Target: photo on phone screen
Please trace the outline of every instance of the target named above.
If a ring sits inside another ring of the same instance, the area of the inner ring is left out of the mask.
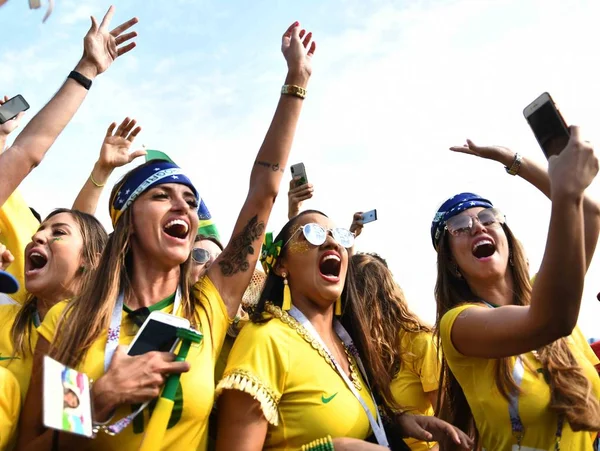
[[[300,177],[297,181],[295,186],[298,187],[308,183],[305,167],[303,163],[299,163],[291,166],[290,170],[293,178]]]
[[[543,93],[524,110],[524,114],[539,144],[547,158],[554,155],[558,155],[566,146],[570,136],[568,127],[552,99],[548,93]]]
[[[362,223],[363,225],[377,220],[377,210],[375,209],[370,211],[369,211],[362,214]]]
[[[21,112],[25,111],[29,109],[29,105],[21,95],[17,95],[6,102],[0,106],[0,125],[14,118]]]
[[[160,312],[153,312],[143,324],[133,341],[128,351],[128,355],[132,356],[144,354],[151,351],[168,352],[172,351],[177,341],[177,329],[181,327],[189,328],[189,321],[175,316],[162,313],[162,315],[153,315]]]

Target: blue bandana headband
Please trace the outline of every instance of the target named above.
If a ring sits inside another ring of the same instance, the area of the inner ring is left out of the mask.
[[[143,193],[149,189],[162,184],[175,183],[186,185],[191,189],[200,205],[200,197],[198,192],[191,181],[175,163],[168,161],[154,160],[152,164],[141,166],[133,170],[129,175],[122,183],[110,203],[110,214],[113,226],[114,227],[125,210]]]
[[[483,198],[476,194],[472,193],[460,193],[445,201],[438,210],[432,222],[430,233],[434,247],[437,251],[440,239],[442,237],[447,220],[468,209],[476,207],[491,208],[493,207],[492,203],[488,200]]]

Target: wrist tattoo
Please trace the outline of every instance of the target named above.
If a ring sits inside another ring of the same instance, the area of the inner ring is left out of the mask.
[[[248,223],[240,233],[233,237],[231,241],[222,254],[219,263],[221,273],[225,276],[232,276],[240,272],[245,272],[249,270],[251,265],[248,260],[250,255],[258,257],[254,248],[253,243],[261,237],[265,230],[265,224],[259,220],[256,214]]]
[[[262,166],[266,168],[270,168],[273,172],[277,172],[278,171],[284,173],[284,168],[280,168],[280,167],[279,163],[273,164],[263,161],[256,160],[255,165],[257,165]]]

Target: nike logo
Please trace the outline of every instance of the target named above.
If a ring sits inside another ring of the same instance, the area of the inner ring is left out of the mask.
[[[321,398],[323,403],[326,404],[330,402],[338,393],[336,393],[331,396],[326,398],[323,394]]]

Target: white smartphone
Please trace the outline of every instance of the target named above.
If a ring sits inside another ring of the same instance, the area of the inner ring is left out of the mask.
[[[297,187],[308,183],[305,167],[303,163],[299,163],[291,166],[290,170],[293,178],[298,177],[300,177],[296,184]]]
[[[567,125],[553,100],[549,94],[545,92],[536,99],[522,111],[533,132],[535,137],[547,158],[553,155],[558,155],[566,146],[570,136],[570,133]]]
[[[177,316],[158,311],[152,311],[148,317],[142,325],[130,346],[128,350],[128,355],[132,356],[144,354],[151,351],[170,352],[174,351],[179,341],[177,337],[177,328],[189,328],[190,324],[188,320]]]
[[[378,210],[374,209],[373,210],[366,212],[362,214],[362,223],[363,225],[377,220],[377,211]]]

